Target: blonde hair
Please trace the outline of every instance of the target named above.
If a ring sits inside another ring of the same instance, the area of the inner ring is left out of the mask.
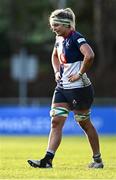
[[[72,27],[74,30],[75,28],[75,15],[71,8],[66,8],[64,9],[57,9],[51,13],[50,18],[49,16],[49,20],[50,24],[55,23],[64,24],[64,25]]]

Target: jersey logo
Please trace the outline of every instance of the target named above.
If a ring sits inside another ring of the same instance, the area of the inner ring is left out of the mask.
[[[70,42],[69,44],[70,41],[67,41],[66,43],[66,47],[69,47],[70,46]]]
[[[79,38],[77,41],[79,43],[87,41],[83,38]]]
[[[74,99],[73,98],[73,103],[72,101],[74,108],[77,104],[77,101]]]

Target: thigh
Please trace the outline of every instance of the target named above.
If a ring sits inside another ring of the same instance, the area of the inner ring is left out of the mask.
[[[69,105],[66,98],[65,97],[63,93],[63,90],[59,88],[56,88],[54,92],[53,98],[52,101],[51,109],[50,113],[52,118],[52,120],[58,121],[60,120],[65,121],[68,116],[68,114],[70,110]]]
[[[68,102],[64,94],[64,90],[60,88],[56,88],[54,92],[52,100],[52,104],[66,103],[67,105]]]

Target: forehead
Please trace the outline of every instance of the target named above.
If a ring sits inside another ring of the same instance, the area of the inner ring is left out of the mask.
[[[53,22],[50,24],[52,28],[53,27],[63,26],[63,24]]]

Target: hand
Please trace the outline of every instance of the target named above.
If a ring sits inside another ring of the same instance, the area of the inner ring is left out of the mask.
[[[80,75],[78,74],[72,74],[74,75],[70,75],[68,78],[68,81],[72,82],[76,81],[80,79]]]
[[[55,80],[57,81],[61,79],[60,72],[59,71],[55,73]]]

